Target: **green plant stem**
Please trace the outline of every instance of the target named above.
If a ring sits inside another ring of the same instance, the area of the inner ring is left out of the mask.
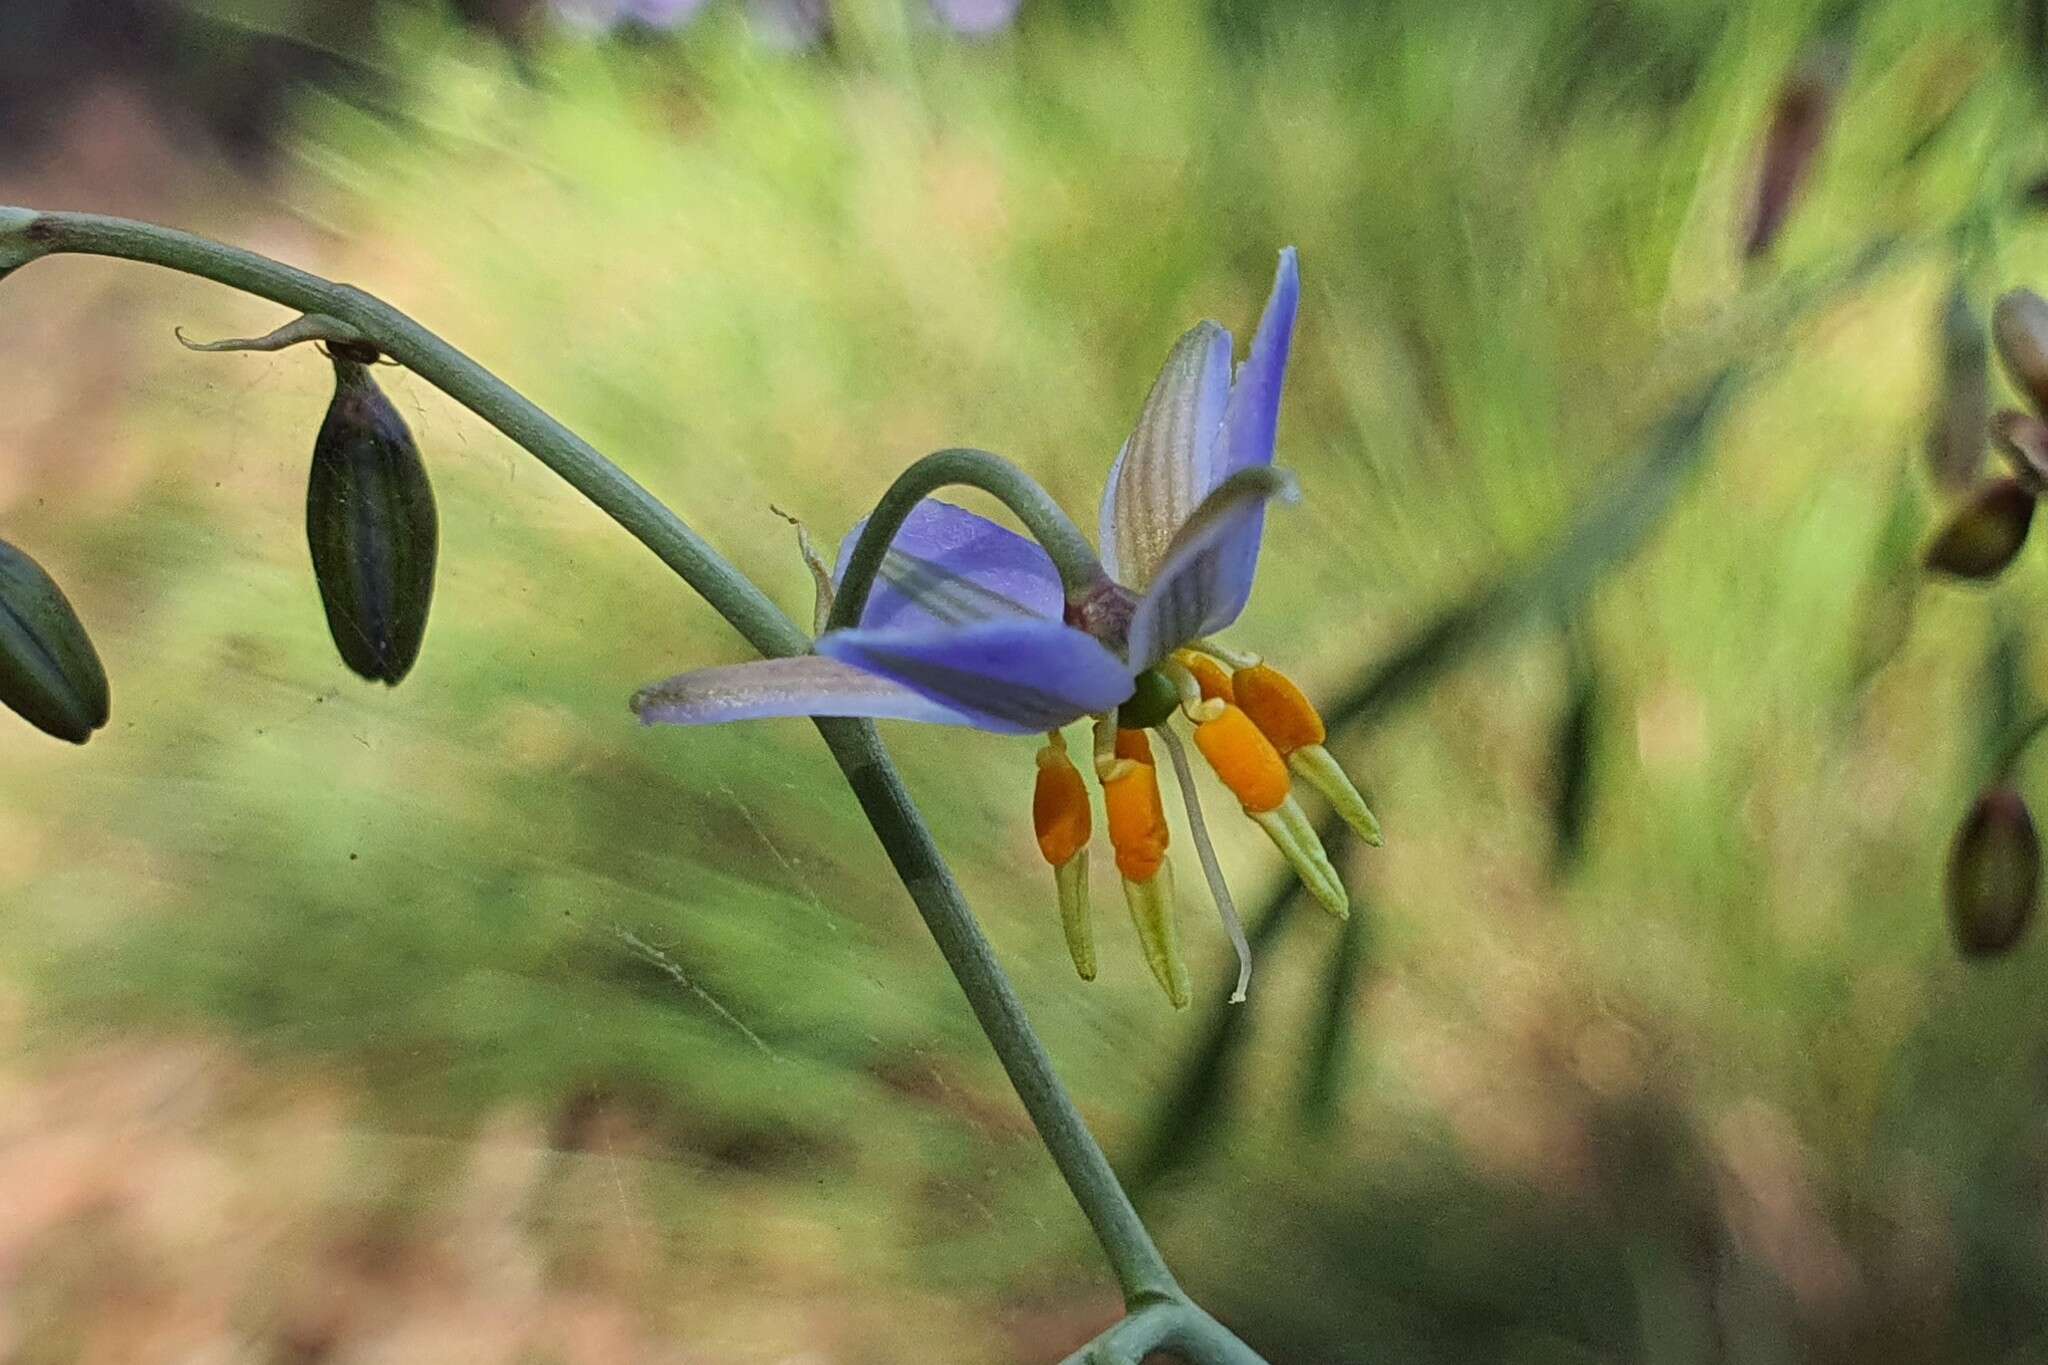
[[[123,258],[205,278],[293,309],[335,318],[543,462],[654,553],[766,656],[807,652],[809,636],[673,512],[596,450],[494,375],[403,313],[357,288],[332,282],[243,250],[163,227],[109,217],[0,207],[0,275],[42,256],[69,253]],[[1176,1344],[1197,1361],[1256,1362],[1258,1357],[1185,1299],[1104,1155],[1072,1103],[980,927],[870,722],[819,718],[817,726],[958,981],[1056,1165],[1099,1239],[1130,1308],[1175,1304]],[[1079,536],[1069,521],[1062,530],[1034,514],[1025,518],[1035,533]]]
[[[592,447],[474,361],[400,311],[352,286],[334,283],[251,252],[154,225],[95,215],[0,208],[0,270],[49,254],[72,253],[129,259],[202,277],[302,312],[333,316],[379,347],[384,353],[478,415],[554,471],[650,549],[764,655],[792,655],[808,651],[809,638],[759,590],[674,513]]]
[[[2007,782],[2032,743],[2048,726],[2048,710],[2044,710],[2018,726],[2004,743],[1993,769],[1993,781],[1997,783]]]
[[[1262,1358],[1195,1304],[1181,1297],[1140,1307],[1119,1320],[1066,1359],[1061,1365],[1139,1365],[1155,1351],[1164,1350],[1203,1365],[1263,1365]]]
[[[1126,1194],[1063,1088],[1013,989],[912,802],[872,723],[820,720],[816,722],[898,874],[912,896],[1030,1115],[1107,1253],[1129,1306],[1178,1296],[1179,1289]]]
[[[1029,475],[999,455],[969,447],[935,451],[912,464],[891,484],[865,523],[840,582],[828,622],[829,630],[857,626],[888,548],[907,517],[922,499],[947,486],[971,486],[992,494],[1009,508],[1053,559],[1069,601],[1081,601],[1108,577],[1095,551],[1064,510]]]

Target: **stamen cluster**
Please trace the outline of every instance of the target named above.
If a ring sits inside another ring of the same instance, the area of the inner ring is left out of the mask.
[[[1176,718],[1190,726],[1196,747],[1244,812],[1266,832],[1325,910],[1341,919],[1349,914],[1348,895],[1319,838],[1291,791],[1294,774],[1316,787],[1369,843],[1381,842],[1380,826],[1353,784],[1324,748],[1325,725],[1311,702],[1287,676],[1255,659],[1233,670],[1214,654],[1187,648],[1161,664],[1114,716],[1097,719],[1095,772],[1102,791],[1110,841],[1130,912],[1152,972],[1176,1008],[1187,1005],[1192,995],[1174,913],[1168,825],[1148,733],[1157,735],[1173,756],[1199,857],[1227,931],[1240,951],[1240,973],[1233,1000],[1243,1000],[1249,982],[1250,961],[1241,924],[1220,870],[1173,722]],[[1093,824],[1086,788],[1059,731],[1052,731],[1040,752],[1032,815],[1040,851],[1054,871],[1063,927],[1076,969],[1084,980],[1094,979],[1097,960],[1087,894],[1087,852]],[[1172,699],[1160,715],[1147,701],[1161,689]]]

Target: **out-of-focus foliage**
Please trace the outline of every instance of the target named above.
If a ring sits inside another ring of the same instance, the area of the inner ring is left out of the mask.
[[[311,91],[289,107],[269,200],[242,204],[202,184],[165,213],[375,288],[478,355],[644,479],[802,616],[810,583],[772,503],[830,541],[915,454],[967,442],[1018,458],[1082,513],[1170,338],[1203,314],[1247,331],[1280,244],[1300,245],[1307,292],[1280,445],[1307,498],[1271,520],[1260,586],[1236,643],[1287,658],[1316,696],[1340,702],[1434,639],[1427,669],[1331,742],[1371,782],[1388,847],[1352,857],[1353,927],[1299,914],[1267,920],[1249,1008],[1226,1012],[1227,949],[1195,962],[1196,1012],[1164,1010],[1129,935],[1101,934],[1099,981],[1075,981],[1029,831],[1030,747],[906,730],[896,747],[1086,1109],[1120,1160],[1156,1159],[1148,1206],[1195,1293],[1281,1360],[2027,1359],[2048,1317],[2040,936],[1991,964],[1959,962],[1941,902],[1950,834],[2041,685],[2027,629],[2048,607],[2036,550],[1987,589],[1927,584],[1914,567],[1947,502],[1924,473],[1953,289],[1983,318],[2000,291],[2048,277],[2048,244],[2019,193],[2048,163],[2039,62],[2005,3],[1862,6],[1633,0],[1163,5],[1038,0],[998,39],[969,44],[891,4],[842,5],[829,47],[771,50],[738,4],[627,42],[550,25],[517,54],[407,5],[349,31],[380,54],[380,99]],[[15,725],[0,736],[0,937],[26,1057],[67,1059],[111,1035],[196,1034],[220,1068],[313,1086],[356,1151],[266,1237],[302,1279],[351,1247],[433,1246],[485,1153],[541,1152],[520,1191],[538,1296],[587,1291],[658,1340],[714,1358],[1051,1358],[1111,1314],[1081,1228],[806,727],[642,733],[623,709],[634,686],[744,649],[638,551],[489,433],[400,375],[389,386],[433,466],[444,534],[432,648],[397,693],[356,683],[333,660],[296,519],[327,382],[316,356],[191,356],[167,344],[170,325],[247,334],[278,320],[202,288],[48,261],[4,284],[0,375],[38,397],[9,419],[5,532],[56,560],[121,689],[115,724],[77,753]],[[1772,105],[1819,35],[1848,45],[1826,132],[1766,256],[1742,254]],[[24,1252],[46,1355],[91,1334],[112,1251],[58,1220]],[[384,1341],[429,1308],[371,1276],[340,1341]],[[232,1330],[269,1344],[318,1313],[253,1285]],[[1197,1130],[1154,1124],[1186,1061],[1213,1058]],[[1279,872],[1254,834],[1223,849],[1239,885]],[[947,1301],[999,1308],[1015,1339],[977,1337]]]
[[[309,87],[344,91],[370,100],[388,93],[386,65],[395,55],[379,40],[379,17],[405,9],[442,10],[441,0],[32,0],[0,7],[0,124],[8,129],[0,157],[17,164],[39,155],[75,106],[116,86],[142,96],[142,113],[204,137],[247,163],[266,160],[293,117],[293,101]],[[537,18],[540,0],[449,0],[446,11],[509,42],[521,38]]]

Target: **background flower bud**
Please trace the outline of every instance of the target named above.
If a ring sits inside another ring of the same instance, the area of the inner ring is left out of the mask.
[[[1938,486],[1953,494],[1972,488],[1981,473],[1990,415],[1989,376],[1989,347],[1984,328],[1959,281],[1949,293],[1940,322],[1940,377],[1927,440],[1926,454],[1931,475]]]
[[[109,692],[106,674],[84,628],[64,594],[40,565],[16,547],[0,540],[0,701],[39,729],[55,737],[81,744],[106,722],[109,712]]]
[[[2029,414],[2013,409],[2005,409],[1998,412],[1990,422],[1993,442],[2021,478],[2037,488],[2048,487],[2048,424]]]
[[[2008,566],[2026,540],[2034,508],[2034,494],[2015,478],[2003,478],[1984,485],[1952,517],[1927,548],[1923,560],[1930,570],[1958,577],[1974,579],[1993,578]]]
[[[348,667],[366,679],[394,685],[412,668],[421,647],[431,599],[438,545],[438,521],[430,484],[416,445],[401,417],[361,363],[335,356],[336,390],[315,443],[307,493],[307,529],[313,564],[332,638]]]
[[[1993,336],[2002,363],[2011,381],[2027,398],[2037,412],[2048,416],[2048,301],[2030,290],[2019,289],[2008,292],[1997,301],[1993,317]]]
[[[1959,952],[1971,957],[2002,955],[2013,947],[2031,922],[2040,885],[2040,844],[2026,804],[2018,790],[2001,785],[1982,793],[1959,827],[1951,853],[1947,879],[1947,907]]]
[[[1824,140],[1837,91],[1846,72],[1847,52],[1840,43],[1828,42],[1811,51],[1787,77],[1773,104],[1771,122],[1764,136],[1755,186],[1752,192],[1744,254],[1750,259],[1764,254],[1774,242],[1805,185]]]

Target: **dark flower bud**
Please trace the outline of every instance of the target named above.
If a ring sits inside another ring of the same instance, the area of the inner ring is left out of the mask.
[[[1998,300],[1993,313],[1993,336],[2001,361],[2013,385],[2025,395],[2037,413],[2048,414],[2048,301],[2030,290],[2019,289],[2008,292]]]
[[[1752,259],[1767,252],[1782,228],[1806,182],[1823,143],[1834,102],[1847,65],[1847,53],[1839,43],[1827,43],[1812,51],[1787,78],[1773,103],[1771,122],[1763,140],[1756,182],[1751,199],[1744,255]]]
[[[2032,919],[2039,889],[2041,858],[2039,841],[2025,801],[2016,789],[1999,785],[1981,795],[1959,826],[1950,856],[1947,878],[1947,907],[1959,952],[1969,957],[2001,956],[2015,945]]]
[[[438,521],[432,492],[418,449],[402,418],[361,362],[335,353],[336,390],[315,443],[307,493],[307,529],[314,569],[332,637],[347,666],[365,679],[394,685],[408,673],[419,653],[432,594],[438,543]]]
[[[2009,565],[2025,541],[2034,509],[2035,495],[2016,478],[2002,478],[1983,485],[1956,512],[1924,552],[1924,562],[1929,570],[1961,578],[1992,579]]]
[[[61,589],[31,557],[0,540],[0,701],[39,729],[55,737],[81,744],[106,723],[109,713],[109,689],[105,672],[84,628]]]
[[[1941,318],[1940,379],[1925,452],[1935,484],[1952,493],[1960,493],[1974,486],[1981,471],[1990,411],[1988,363],[1989,347],[1984,329],[1960,284],[1951,290]]]
[[[2033,416],[2015,409],[2002,409],[1991,419],[1991,433],[1994,444],[2022,480],[2037,489],[2048,487],[2048,424]]]

